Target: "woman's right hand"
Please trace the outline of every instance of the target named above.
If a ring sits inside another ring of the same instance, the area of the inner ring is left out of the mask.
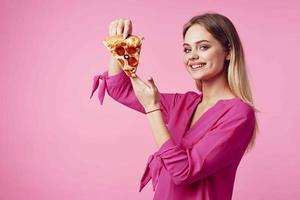
[[[132,34],[132,24],[131,20],[127,19],[117,19],[113,21],[112,21],[109,26],[109,36],[110,36],[118,34],[123,34],[123,39],[126,39],[128,35]]]
[[[117,19],[113,21],[109,24],[109,36],[112,36],[118,34],[123,34],[123,39],[125,39],[130,35],[132,34],[132,24],[131,20],[127,19],[124,19],[120,18],[122,19]],[[113,71],[117,71],[116,67],[117,68],[121,69],[121,68],[117,60],[111,55],[110,62],[110,68],[115,68],[111,70]]]

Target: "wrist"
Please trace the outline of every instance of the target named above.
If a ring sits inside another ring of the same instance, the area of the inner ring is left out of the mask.
[[[158,104],[152,104],[154,105],[149,105],[144,107],[146,113],[156,110],[159,110],[160,109],[160,105]]]
[[[160,111],[162,109],[160,108],[156,108],[158,109],[154,109],[146,112],[146,114],[148,114],[152,113],[156,111]]]

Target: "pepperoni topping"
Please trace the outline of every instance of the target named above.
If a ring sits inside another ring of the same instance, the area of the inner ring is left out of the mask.
[[[136,67],[138,65],[138,61],[133,57],[130,57],[128,60],[128,64],[133,67]]]
[[[138,50],[134,47],[129,47],[125,50],[130,54],[135,54],[137,51]]]
[[[123,56],[125,53],[125,51],[123,47],[121,45],[120,47],[116,47],[115,50],[115,51],[119,56]]]

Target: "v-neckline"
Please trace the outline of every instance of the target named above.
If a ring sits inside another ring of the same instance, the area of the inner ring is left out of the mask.
[[[191,127],[191,125],[193,116],[196,111],[196,110],[198,106],[202,101],[203,94],[201,92],[200,94],[197,98],[196,102],[193,106],[190,113],[189,112],[189,117],[187,123],[188,124],[186,130],[188,132],[192,130],[202,119],[202,118],[210,112],[220,104],[218,103],[221,103],[225,101],[232,101],[238,99],[239,99],[239,97],[235,97],[228,99],[219,99],[217,102],[204,112],[201,115],[195,122]]]

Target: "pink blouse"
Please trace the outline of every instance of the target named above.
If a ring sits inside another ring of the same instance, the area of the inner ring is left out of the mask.
[[[141,192],[145,185],[152,179],[152,183],[154,194],[153,200],[231,200],[236,172],[241,159],[252,136],[255,124],[255,117],[253,108],[239,98],[225,99],[219,101],[202,115],[191,128],[189,128],[192,118],[198,104],[201,103],[202,95],[192,91],[184,93],[160,93],[160,105],[162,109],[163,118],[168,128],[171,138],[164,143],[158,150],[149,156],[146,168],[141,178],[139,192]],[[101,105],[103,104],[104,95],[106,89],[110,96],[118,102],[135,110],[145,114],[145,110],[136,97],[130,79],[123,71],[112,76],[108,76],[108,70],[101,75],[95,76],[92,91],[90,98],[92,97],[99,84],[99,79],[102,79],[98,94]]]

